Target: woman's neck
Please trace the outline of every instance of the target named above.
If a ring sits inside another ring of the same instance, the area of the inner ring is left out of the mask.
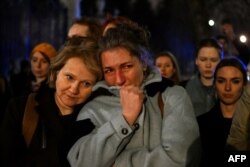
[[[56,94],[56,92],[54,96],[55,100],[55,101],[60,111],[60,114],[63,115],[67,115],[72,114],[74,110],[72,109],[74,108],[64,105]]]
[[[200,79],[203,85],[206,86],[212,86],[213,84],[213,78],[208,78],[200,77]]]
[[[220,105],[222,113],[224,118],[232,118],[236,108],[236,102],[235,104],[227,105],[223,104],[225,103],[220,102]]]
[[[46,79],[47,78],[36,78],[35,82],[38,83],[40,83]]]

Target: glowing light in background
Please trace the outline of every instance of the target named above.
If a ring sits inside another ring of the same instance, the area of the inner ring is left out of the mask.
[[[215,23],[214,20],[210,19],[208,22],[209,26],[212,26],[210,27],[214,26]]]
[[[242,43],[246,43],[247,39],[248,38],[244,35],[242,35],[240,36],[240,40]]]

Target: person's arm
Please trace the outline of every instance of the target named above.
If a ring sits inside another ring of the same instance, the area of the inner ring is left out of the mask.
[[[143,103],[144,95],[142,90],[137,87],[131,86],[124,86],[119,89],[120,93],[120,99],[116,98],[113,100],[119,100],[116,102],[117,106],[116,110],[112,115],[110,110],[116,108],[113,106],[107,103],[108,108],[103,109],[103,104],[101,103],[94,105],[95,102],[88,104],[83,108],[82,112],[84,116],[80,116],[80,120],[90,118],[97,128],[95,130],[96,132],[85,137],[81,139],[76,145],[79,144],[78,146],[72,146],[74,151],[70,151],[69,156],[69,160],[72,166],[84,163],[85,166],[89,164],[95,166],[109,166],[113,164],[116,158],[127,144],[132,136],[135,128],[133,124],[134,124],[140,114]],[[107,118],[100,122],[99,119],[104,116],[103,112],[108,112],[107,114],[109,118]],[[87,160],[81,155],[85,155],[90,153],[93,158],[85,157],[89,160]],[[82,149],[78,149],[79,145],[85,147]],[[79,158],[71,155],[77,155],[79,154]],[[108,99],[104,97],[106,102]],[[97,108],[97,106],[102,107],[102,108]]]
[[[196,120],[191,102],[184,88],[180,87],[175,87],[175,88],[167,90],[167,92],[163,93],[164,105],[164,113],[161,134],[161,142],[152,149],[144,146],[140,148],[130,149],[132,150],[127,150],[120,155],[117,159],[114,166],[117,167],[129,166],[146,167],[157,167],[168,166],[175,167],[187,166],[194,167],[199,165],[200,157],[200,145],[198,125]]]
[[[69,153],[68,157],[72,166],[89,166],[93,167],[104,166],[124,166],[128,167],[132,166],[137,167],[151,167],[172,166],[170,167],[179,166],[196,166],[199,162],[199,153],[200,146],[198,142],[199,135],[198,126],[193,111],[192,105],[188,96],[183,87],[178,90],[171,92],[171,91],[164,93],[165,98],[164,111],[164,115],[161,133],[161,144],[154,146],[152,150],[146,145],[132,149],[122,151],[133,135],[133,131],[120,113],[115,116],[108,122],[97,128],[95,133],[82,138],[75,144]],[[92,114],[86,115],[87,111],[84,111],[86,117],[91,117],[91,120],[95,120]],[[128,130],[127,134],[123,134],[125,128]]]
[[[230,131],[230,133],[227,140],[227,144],[229,149],[237,150],[242,151],[250,150],[250,84],[248,84],[244,90],[243,94],[237,103],[237,107],[234,115],[233,120]]]
[[[90,134],[79,139],[73,146],[70,150],[68,155],[68,159],[71,165],[77,167],[97,167],[101,166],[105,167],[112,166],[114,163],[116,158],[121,151],[126,145],[129,141],[133,133],[133,128],[130,127],[122,115],[121,112],[114,116],[107,122],[101,125],[98,125],[97,121],[93,115],[92,115],[95,111],[91,113],[83,108],[84,112],[78,119],[83,120],[81,119],[89,118],[93,121],[96,127],[94,131]]]

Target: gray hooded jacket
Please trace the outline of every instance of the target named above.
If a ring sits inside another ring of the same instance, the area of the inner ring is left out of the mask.
[[[122,114],[122,109],[120,103],[118,90],[112,89],[105,84],[105,81],[100,81],[95,87],[95,89],[102,88],[106,89],[112,94],[111,96],[103,95],[97,97],[85,105],[80,112],[78,116],[78,120],[90,118],[96,127],[92,133],[79,139],[71,149],[68,156],[71,166],[78,167],[155,167],[173,167],[198,166],[200,153],[199,132],[198,127],[191,102],[184,88],[179,86],[167,87],[161,94],[164,104],[163,118],[158,105],[158,100],[159,92],[149,96],[145,90],[146,99],[143,105],[142,111],[135,126],[129,126]],[[146,86],[156,82],[161,82],[162,78],[156,70],[152,70],[150,74],[146,79],[143,85],[144,91]]]

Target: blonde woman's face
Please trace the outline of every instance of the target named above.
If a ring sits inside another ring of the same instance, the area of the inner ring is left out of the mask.
[[[96,76],[89,71],[82,59],[75,57],[71,57],[73,58],[68,59],[66,63],[60,71],[58,72],[56,82],[55,81],[56,90],[55,97],[58,104],[59,105],[64,108],[73,108],[74,106],[85,102],[90,95],[92,90],[92,88],[96,82]]]

